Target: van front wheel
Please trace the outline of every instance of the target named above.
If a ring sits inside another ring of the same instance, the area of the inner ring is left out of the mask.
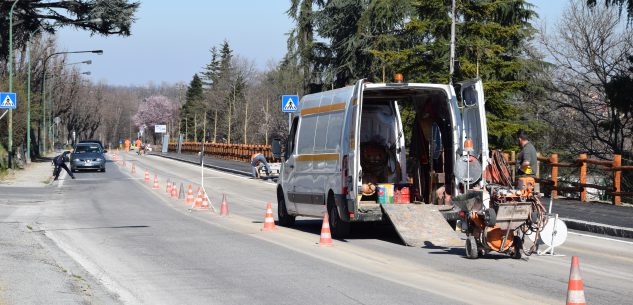
[[[333,196],[328,196],[328,205],[327,203],[328,211],[329,225],[330,225],[332,236],[339,239],[349,237],[351,230],[351,224],[342,220],[340,216]]]
[[[285,204],[285,200],[282,194],[278,199],[278,215],[279,225],[286,227],[290,227],[290,226],[294,225],[295,220],[295,216],[291,216],[288,212]]]

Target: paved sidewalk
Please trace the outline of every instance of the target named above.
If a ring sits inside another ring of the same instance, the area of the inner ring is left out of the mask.
[[[32,162],[25,167],[24,169],[11,171],[8,175],[0,180],[0,186],[25,187],[39,187],[49,185],[52,180],[53,166],[51,163],[52,159],[52,155],[51,157],[45,157]]]

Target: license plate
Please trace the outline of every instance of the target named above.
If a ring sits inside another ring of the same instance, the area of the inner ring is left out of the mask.
[[[86,166],[87,165],[90,165],[91,163],[91,161],[85,161]]]

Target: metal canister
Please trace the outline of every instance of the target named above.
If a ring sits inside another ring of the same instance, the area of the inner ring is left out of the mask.
[[[384,185],[380,184],[376,186],[377,198],[377,202],[380,204],[384,204],[388,203],[387,196],[387,191]]]

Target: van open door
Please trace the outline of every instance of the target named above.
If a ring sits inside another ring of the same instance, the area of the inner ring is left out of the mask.
[[[360,153],[360,133],[361,125],[362,103],[362,97],[364,84],[364,80],[362,79],[357,82],[352,99],[351,120],[348,121],[350,125],[349,132],[349,153],[346,161],[344,158],[343,162],[348,164],[350,170],[347,174],[346,180],[344,184],[348,189],[348,194],[350,199],[353,199],[354,205],[353,209],[348,208],[350,212],[356,212],[356,208],[358,203],[358,191],[362,183],[362,169],[360,163],[361,154]]]
[[[460,147],[463,155],[467,154],[469,150],[464,148],[465,139],[471,139],[473,146],[470,155],[476,157],[480,165],[479,172],[475,171],[474,173],[469,171],[469,174],[473,174],[477,176],[471,176],[473,182],[480,180],[479,185],[483,186],[483,179],[480,179],[482,174],[488,163],[489,153],[487,126],[486,122],[485,101],[483,89],[483,85],[481,79],[473,79],[459,83],[461,96],[460,106],[462,110],[462,131]],[[473,168],[471,165],[467,167]]]

